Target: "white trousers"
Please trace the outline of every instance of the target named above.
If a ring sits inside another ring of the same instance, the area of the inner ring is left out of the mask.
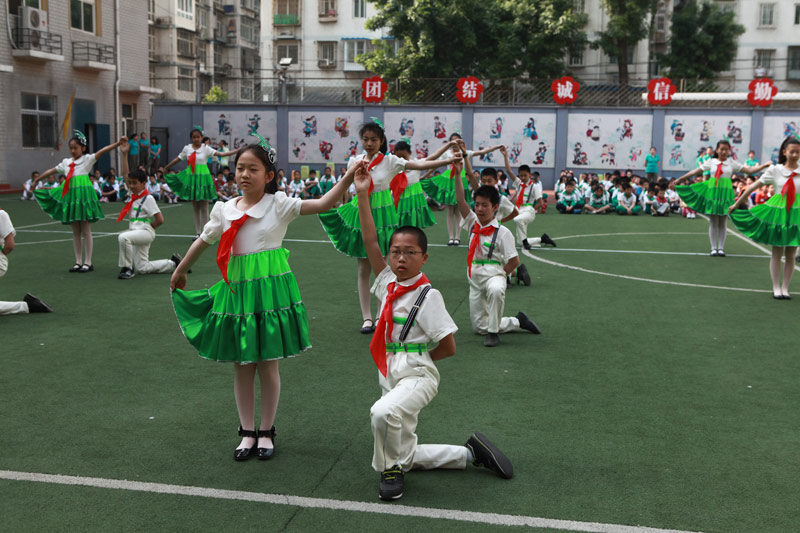
[[[28,304],[25,302],[6,302],[0,301],[0,315],[24,314],[28,314],[29,312]]]
[[[120,234],[118,238],[119,244],[119,266],[122,267],[134,268],[137,274],[164,273],[169,273],[174,271],[176,267],[175,263],[171,260],[165,260],[149,261],[149,251],[151,243],[155,240],[155,235],[149,231],[144,229],[136,229],[126,231]]]
[[[434,367],[432,373],[425,365],[433,365],[428,354],[414,354],[398,353],[392,355],[386,379],[380,379],[383,396],[374,403],[370,411],[371,423],[374,441],[373,469],[380,472],[399,464],[404,471],[416,469],[465,469],[467,460],[467,451],[466,446],[426,444],[419,444],[415,431],[417,426],[419,412],[437,395],[438,385],[438,373]]]
[[[470,314],[473,330],[478,334],[497,333],[503,333],[520,330],[519,321],[516,317],[503,317],[505,292],[507,287],[505,275],[497,275],[486,277],[478,275],[473,271],[473,277],[468,279],[470,290],[469,294]]]
[[[513,220],[516,226],[516,236],[517,244],[521,246],[523,240],[527,239],[527,231],[528,225],[534,221],[536,215],[535,210],[532,206],[522,206],[519,210],[519,214]],[[529,241],[533,241],[535,239],[529,239]],[[535,243],[529,242],[530,245]]]

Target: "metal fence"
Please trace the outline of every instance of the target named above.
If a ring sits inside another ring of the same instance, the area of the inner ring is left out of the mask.
[[[282,97],[282,83],[277,79],[260,80],[248,77],[217,76],[196,85],[204,87],[218,85],[229,93],[226,103],[242,103],[334,105],[363,105],[361,82],[363,78],[349,79],[289,78]],[[515,106],[556,106],[551,88],[552,79],[490,79],[481,81],[484,88],[477,105]],[[388,86],[382,105],[462,105],[457,98],[457,79],[391,79],[385,80]],[[646,98],[648,80],[632,80],[629,84],[584,82],[579,79],[580,87],[576,101],[569,107],[650,107]],[[748,92],[740,80],[737,84],[732,80],[673,80],[680,93],[713,93]],[[675,101],[673,105],[684,107],[752,108],[746,99],[698,99]],[[151,86],[167,88],[167,82],[174,82],[177,78],[151,78]],[[789,82],[776,82],[780,92],[789,92],[793,90]],[[248,86],[249,94],[243,96],[238,88],[242,85]],[[165,101],[175,101],[166,90],[161,99]]]

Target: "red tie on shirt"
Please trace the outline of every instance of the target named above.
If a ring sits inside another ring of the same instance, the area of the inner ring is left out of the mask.
[[[796,189],[793,178],[798,174],[793,171],[788,180],[784,185],[781,190],[781,194],[784,198],[786,202],[787,220],[787,224],[789,224],[789,220],[788,218],[791,209],[795,201],[796,195]]]
[[[454,163],[451,167],[450,172],[450,179],[454,179],[457,173],[456,167]]]
[[[487,236],[492,235],[497,228],[490,225],[480,229],[480,225],[476,222],[473,227],[472,233],[473,235],[469,245],[468,256],[468,276],[471,277],[471,269],[475,252],[480,240],[479,235]]]
[[[410,286],[404,286],[394,282],[388,284],[386,300],[370,343],[370,349],[374,361],[382,375],[386,378],[387,372],[386,347],[387,339],[391,340],[391,336],[393,331],[393,305],[395,300],[401,296],[414,290],[423,285],[430,283],[424,272],[418,281]]]
[[[193,174],[195,173],[196,157],[197,152],[195,151],[188,157],[187,161],[191,169],[191,173]]]
[[[390,183],[390,188],[392,192],[394,203],[396,209],[398,208],[399,200],[402,196],[408,185],[408,180],[407,176],[405,172],[401,172],[394,177]]]
[[[139,199],[149,194],[147,190],[145,190],[138,194],[133,195],[130,201],[126,203],[126,204],[120,213],[116,221],[117,222],[121,221],[125,216],[131,209],[134,202]]]
[[[239,219],[233,221],[228,229],[224,231],[219,242],[217,253],[217,263],[222,275],[223,279],[230,288],[232,293],[234,292],[228,280],[228,265],[235,237],[242,225],[249,217],[247,214],[243,214]]]
[[[62,199],[68,193],[69,187],[69,183],[74,173],[75,163],[71,161],[70,168],[66,177],[62,190]]]
[[[367,170],[369,172],[373,168],[382,162],[384,158],[384,154],[379,152],[377,156],[373,160],[373,161],[369,163]],[[368,194],[371,194],[374,188],[374,184],[370,176],[370,186],[368,190]]]
[[[522,182],[521,187],[516,200],[516,207],[519,207],[518,208],[522,206],[526,187],[527,187],[528,183]]]
[[[719,178],[722,177],[723,172],[722,169],[722,163],[719,163],[719,164],[715,173],[715,182],[714,186],[717,187]]]

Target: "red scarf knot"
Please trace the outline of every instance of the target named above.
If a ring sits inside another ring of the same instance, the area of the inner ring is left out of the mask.
[[[118,217],[115,222],[120,222],[131,209],[134,202],[150,193],[145,189],[144,191],[138,194],[133,195],[123,208]]]
[[[491,225],[481,228],[478,222],[476,222],[473,227],[468,253],[468,276],[471,277],[471,269],[475,252],[480,240],[479,235],[488,236],[493,234],[497,228]]]
[[[386,377],[388,369],[386,355],[386,345],[387,339],[391,341],[391,337],[393,330],[393,304],[399,297],[416,289],[419,287],[430,283],[424,272],[418,281],[410,286],[404,286],[394,282],[388,284],[386,299],[374,333],[370,343],[370,350],[374,361],[382,375]]]
[[[233,221],[228,229],[223,232],[218,245],[217,254],[217,263],[222,275],[223,279],[230,288],[232,293],[234,292],[228,280],[228,265],[235,237],[243,224],[250,217],[244,213],[239,219]]]
[[[395,208],[398,208],[399,201],[402,196],[408,185],[408,180],[407,176],[405,172],[401,172],[394,177],[390,183],[390,187],[394,201]]]

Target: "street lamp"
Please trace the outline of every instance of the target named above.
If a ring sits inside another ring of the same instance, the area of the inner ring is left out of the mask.
[[[284,57],[279,60],[279,69],[278,76],[280,95],[280,102],[284,104],[288,102],[287,93],[287,68],[291,65],[293,61],[293,57]]]

